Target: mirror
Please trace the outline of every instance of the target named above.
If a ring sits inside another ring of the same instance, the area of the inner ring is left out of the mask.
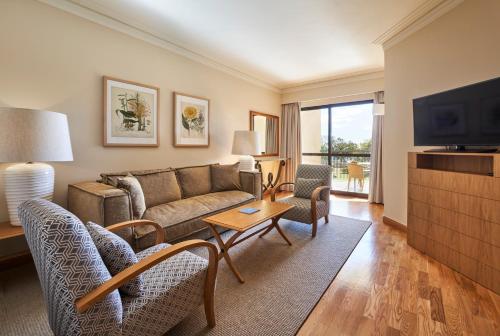
[[[279,156],[279,117],[277,116],[254,111],[250,111],[250,130],[258,132],[259,136],[259,144],[260,148],[259,151],[262,155],[254,155],[257,156]]]

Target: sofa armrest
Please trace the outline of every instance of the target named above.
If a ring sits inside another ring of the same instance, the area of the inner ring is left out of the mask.
[[[256,200],[262,200],[262,174],[258,171],[239,171],[240,178],[240,182],[243,191],[247,192],[255,196]]]
[[[97,224],[104,226],[127,221],[132,220],[132,210],[130,196],[126,191],[102,183],[94,182],[82,182],[68,185],[68,210],[77,216],[84,223],[91,221]]]

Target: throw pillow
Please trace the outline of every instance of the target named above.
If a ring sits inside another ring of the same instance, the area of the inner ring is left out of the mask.
[[[176,170],[176,174],[180,185],[182,190],[182,198],[188,198],[196,196],[201,195],[207,194],[211,192],[211,187],[210,166],[206,166],[192,167],[180,168]]]
[[[297,178],[295,183],[294,190],[294,196],[302,198],[305,198],[310,199],[312,196],[313,191],[318,187],[325,185],[325,184],[322,179],[315,179]]]
[[[181,190],[176,177],[175,171],[171,170],[172,171],[165,171],[154,173],[139,175],[134,175],[141,185],[144,195],[146,207],[149,208],[159,205],[176,201],[181,199]]]
[[[239,173],[239,163],[228,165],[214,165],[210,166],[212,188],[212,192],[226,191],[231,190],[241,190],[240,180]]]
[[[124,177],[118,178],[118,183],[117,187],[124,189],[128,191],[131,197],[131,199],[133,214],[134,219],[141,219],[143,215],[147,208],[146,207],[145,199],[142,187],[138,179],[129,173],[128,175]]]
[[[92,222],[88,222],[86,227],[104,263],[108,269],[111,275],[115,275],[138,262],[136,255],[129,244],[123,239],[99,225]],[[119,288],[120,291],[131,296],[139,296],[143,288],[143,279],[141,274],[126,283]]]

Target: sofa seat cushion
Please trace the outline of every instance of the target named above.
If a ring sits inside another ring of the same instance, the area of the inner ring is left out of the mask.
[[[185,251],[171,257],[142,273],[144,281],[143,289],[139,297],[122,297],[123,307],[123,320],[122,331],[123,335],[160,335],[178,323],[194,309],[202,304],[203,300],[205,278],[208,265],[208,260],[189,252]],[[137,258],[141,260],[171,245],[167,244],[159,244],[138,253]]]
[[[206,194],[160,205],[147,209],[144,214],[143,219],[151,220],[156,222],[165,228],[188,221],[192,219],[210,214],[216,211],[231,207],[238,204],[254,199],[254,195],[241,191],[233,190]],[[136,227],[136,237],[139,238],[155,230],[149,226]],[[166,236],[167,239],[173,238]]]
[[[238,204],[255,199],[254,195],[242,191],[236,190],[232,190],[228,191],[216,192],[196,197],[196,200],[201,203],[209,209],[209,212],[212,212],[231,207]]]

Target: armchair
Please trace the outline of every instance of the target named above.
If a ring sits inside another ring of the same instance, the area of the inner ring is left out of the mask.
[[[328,218],[330,202],[329,197],[331,185],[331,170],[330,166],[324,165],[314,165],[300,164],[297,170],[295,182],[284,182],[275,187],[271,192],[271,201],[288,203],[296,206],[281,217],[283,218],[308,224],[312,224],[312,237],[315,237],[317,232],[318,219],[324,217],[326,223],[328,223]],[[294,185],[294,195],[279,199],[276,199],[276,193],[279,192],[284,185]]]
[[[191,240],[173,245],[163,243],[164,239],[163,230],[158,224],[145,220],[130,221],[109,226],[107,230],[116,231],[146,225],[152,225],[156,231],[156,245],[137,254],[138,262],[119,273],[111,277],[83,223],[71,213],[52,203],[44,200],[32,200],[23,203],[19,208],[19,214],[41,283],[44,296],[48,306],[49,323],[55,335],[161,335],[179,322],[203,302],[208,325],[212,328],[215,324],[214,303],[214,292],[217,269],[217,250],[214,245],[202,240]],[[121,285],[140,274],[144,277],[144,289],[138,297],[122,295],[118,290]],[[208,249],[209,261],[185,250],[196,247],[204,247]]]

